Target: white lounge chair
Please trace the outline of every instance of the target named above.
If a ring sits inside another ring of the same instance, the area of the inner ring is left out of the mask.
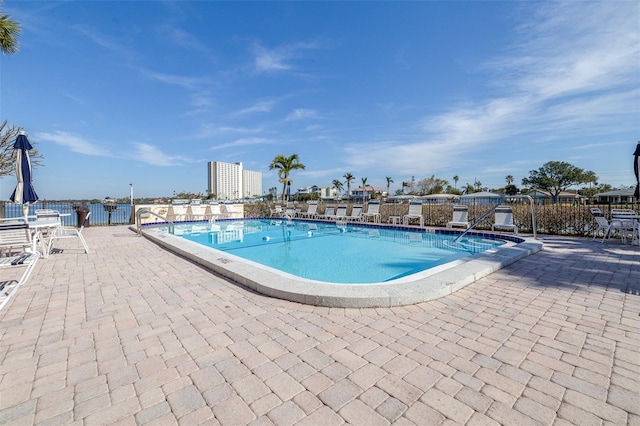
[[[346,220],[349,221],[358,222],[362,222],[363,218],[362,214],[363,206],[361,205],[354,205],[352,208],[351,214],[347,216],[346,215]]]
[[[33,235],[26,222],[23,221],[19,222],[6,222],[0,223],[0,255],[6,248],[8,251],[8,255],[4,257],[0,256],[0,275],[2,278],[0,281],[0,309],[2,309],[10,299],[17,291],[19,287],[27,281],[37,261],[40,257],[40,253],[34,250],[35,244],[34,239],[40,238],[38,234]],[[16,279],[7,279],[9,273],[4,271],[16,268],[24,268],[21,274],[15,274],[20,277]],[[15,252],[13,252],[15,248],[19,249]]]
[[[348,206],[345,204],[338,206],[335,215],[331,218],[339,221],[343,221],[346,220],[347,216],[347,212]]]
[[[206,219],[206,208],[202,204],[198,202],[199,203],[193,203],[188,206],[187,211],[187,218],[190,220],[202,220]]]
[[[452,220],[447,223],[446,227],[450,229],[454,227],[461,227],[468,228],[470,224],[468,220],[468,206],[464,205],[457,205],[453,207],[453,215]]]
[[[494,223],[492,226],[492,232],[496,229],[494,228],[509,229],[513,230],[515,234],[518,234],[518,230],[517,226],[513,223],[513,216],[512,207],[504,205],[496,208],[494,212]]]
[[[370,201],[367,205],[367,211],[362,213],[363,221],[367,222],[369,218],[372,218],[374,223],[381,223],[381,214],[379,213],[380,205],[380,201]]]
[[[423,205],[421,201],[410,201],[408,214],[403,216],[403,225],[409,225],[412,219],[418,219],[419,221],[420,227],[424,227],[424,218],[422,214],[422,207]]]
[[[325,220],[328,220],[334,217],[335,217],[335,206],[331,205],[327,205],[323,214],[319,214],[318,213],[317,218]]]
[[[88,212],[80,228],[72,227],[62,227],[54,228],[49,237],[49,241],[47,249],[47,254],[52,252],[51,251],[55,240],[76,238],[79,240],[87,254],[89,253],[89,249],[87,244],[82,233],[85,226],[88,222],[91,212]]]
[[[309,202],[307,210],[303,213],[302,211],[298,213],[298,217],[303,218],[315,218],[317,213],[318,202],[316,201],[313,201]]]
[[[278,205],[276,205],[275,204],[274,209],[270,209],[270,217],[282,217],[283,211],[282,206]]]
[[[188,220],[188,213],[186,204],[170,204],[167,214],[167,218],[173,221],[184,221]]]
[[[289,219],[295,217],[296,211],[295,212],[295,207],[292,203],[288,203],[285,208],[285,211],[283,212],[283,216]]]

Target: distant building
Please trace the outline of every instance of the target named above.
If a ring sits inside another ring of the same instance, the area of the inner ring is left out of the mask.
[[[382,197],[386,197],[388,195],[386,189],[378,188],[374,187],[370,185],[365,186],[367,187],[359,187],[353,190],[352,190],[350,198],[355,200],[363,198],[364,195],[369,200],[374,193],[380,193]]]
[[[623,188],[597,194],[593,196],[595,203],[615,203],[619,204],[624,203],[634,203],[634,188],[630,187],[631,188]]]
[[[244,170],[241,162],[235,163],[230,163],[215,161],[207,163],[208,181],[208,190],[209,194],[214,194],[217,199],[222,200],[235,200],[245,198],[250,198],[262,195],[262,173],[254,171]]]
[[[333,199],[338,197],[337,189],[334,187],[328,187],[322,186],[314,185],[309,187],[297,188],[297,194],[316,194],[319,198],[324,199]]]
[[[573,192],[561,191],[557,197],[556,202],[562,204],[584,204],[588,198]],[[531,196],[536,204],[545,204],[549,203],[553,201],[553,195],[549,192],[538,189],[532,189],[527,192],[523,192],[523,195],[527,195]]]

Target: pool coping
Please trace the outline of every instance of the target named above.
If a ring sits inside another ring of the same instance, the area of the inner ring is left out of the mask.
[[[236,256],[159,230],[156,226],[142,227],[142,235],[164,248],[252,290],[268,296],[305,304],[328,307],[356,308],[404,306],[440,298],[461,289],[477,280],[541,250],[543,246],[542,242],[532,238],[492,232],[473,231],[466,234],[483,238],[507,240],[508,244],[449,263],[445,265],[389,282],[368,284],[335,284],[315,281],[294,276]],[[463,231],[438,228],[427,228],[356,223],[352,225],[378,228],[407,230],[444,234],[459,234]],[[255,219],[272,219],[268,218],[250,218]],[[233,221],[246,219],[229,219]]]

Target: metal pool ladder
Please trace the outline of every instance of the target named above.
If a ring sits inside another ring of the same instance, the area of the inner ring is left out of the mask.
[[[486,217],[497,209],[503,202],[506,197],[500,199],[500,202],[496,203],[493,207],[482,215],[470,226],[464,232],[454,239],[454,242],[457,242],[476,226],[479,223]],[[532,197],[528,195],[516,195],[514,196],[509,196],[509,198],[523,198],[528,199],[531,207],[531,211],[532,225],[533,235],[534,239],[537,239],[535,217],[533,201]]]

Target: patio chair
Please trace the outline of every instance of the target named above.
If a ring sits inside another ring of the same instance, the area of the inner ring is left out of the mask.
[[[450,229],[454,227],[461,227],[468,228],[470,224],[468,220],[468,205],[455,205],[453,208],[453,215],[452,220],[447,223],[446,227]]]
[[[188,204],[187,213],[187,218],[190,220],[202,220],[206,219],[206,211],[205,207],[203,207],[201,203],[193,203],[189,205]]]
[[[403,216],[403,225],[409,225],[412,219],[419,219],[420,227],[424,227],[424,218],[422,214],[422,201],[410,201],[408,214]]]
[[[210,203],[208,210],[211,216],[211,220],[222,219],[227,218],[227,214],[222,212],[221,208],[219,203]]]
[[[354,205],[352,208],[351,214],[348,216],[346,216],[346,220],[349,221],[358,222],[362,222],[363,218],[362,214],[363,206],[361,205]]]
[[[276,205],[275,204],[274,209],[270,209],[270,217],[281,217],[283,213],[283,211],[282,206],[278,205]]]
[[[89,254],[89,249],[82,232],[88,222],[91,212],[89,212],[82,223],[80,228],[72,227],[59,227],[54,229],[51,233],[47,249],[47,254],[52,252],[51,251],[55,240],[77,238],[80,242],[84,248],[85,253]]]
[[[594,207],[589,209],[598,224],[598,228],[595,230],[593,240],[597,237],[601,230],[603,233],[602,243],[611,236],[617,233],[620,235],[623,243],[626,243],[626,239],[629,234],[634,235],[634,222],[615,218],[609,221],[605,218],[603,212],[598,207]]]
[[[339,221],[343,221],[346,220],[347,216],[347,212],[348,206],[345,204],[338,206],[334,216],[331,218]]]
[[[0,274],[3,278],[0,282],[0,309],[2,309],[12,296],[15,294],[19,287],[27,281],[41,254],[35,249],[42,236],[37,232],[33,234],[26,221],[22,220],[0,222]],[[18,279],[6,279],[7,273],[5,270],[17,268],[25,268]],[[7,256],[2,256],[4,252]]]
[[[335,217],[335,206],[331,205],[327,205],[324,213],[322,214],[318,214],[316,217],[323,220],[328,220],[334,217]]]
[[[317,213],[318,202],[316,201],[312,201],[308,203],[308,207],[306,211],[304,212],[300,211],[298,214],[298,217],[303,218],[315,218],[317,214],[316,211]]]
[[[184,221],[188,220],[188,213],[186,204],[170,204],[167,214],[167,218],[173,221]]]
[[[295,217],[295,206],[291,203],[287,203],[283,216],[290,219],[291,218]]]
[[[380,201],[370,201],[367,205],[367,211],[362,213],[363,221],[367,222],[369,218],[372,218],[374,223],[380,223],[381,219],[381,214],[379,213],[380,205]]]
[[[512,207],[504,205],[496,208],[494,212],[494,223],[491,228],[493,232],[497,228],[506,229],[510,229],[514,231],[514,234],[518,234],[518,227],[514,224],[513,219],[513,214]]]

